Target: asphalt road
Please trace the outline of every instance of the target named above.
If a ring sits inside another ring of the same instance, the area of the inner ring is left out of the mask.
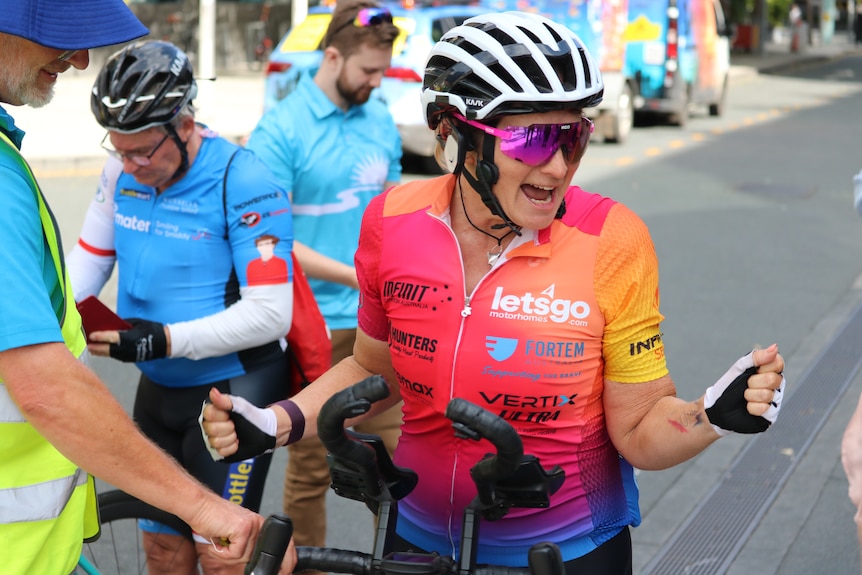
[[[695,399],[740,356],[755,346],[778,342],[787,362],[789,394],[831,332],[822,326],[836,324],[847,311],[847,302],[862,289],[862,222],[852,207],[852,176],[862,168],[859,147],[862,125],[859,121],[862,63],[859,57],[808,67],[783,76],[751,75],[733,79],[725,117],[711,118],[700,110],[684,129],[644,124],[634,130],[626,146],[592,144],[573,182],[588,190],[622,201],[636,211],[649,226],[660,261],[664,341],[670,368],[681,397]],[[637,574],[745,446],[747,438],[733,437],[723,440],[693,460],[668,471],[639,473],[645,524],[633,532]],[[97,181],[95,175],[46,177],[41,182],[62,226],[67,249],[72,245]],[[363,505],[330,497],[328,545],[368,550],[372,534],[372,523]],[[858,559],[846,555],[855,540],[850,506],[842,507],[836,495],[837,515],[823,521],[822,545],[842,545],[844,557],[824,556],[819,565],[829,573],[859,573]],[[112,361],[96,361],[95,368],[127,406],[131,404],[135,371]],[[265,509],[280,509],[284,451],[275,462],[265,497]],[[840,495],[842,475],[832,466],[832,488]],[[773,572],[793,572],[773,565]]]

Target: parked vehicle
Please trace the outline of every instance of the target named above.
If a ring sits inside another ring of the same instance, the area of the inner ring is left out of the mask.
[[[629,23],[623,35],[627,43],[626,67],[636,80],[640,96],[637,108],[638,113],[663,115],[673,124],[683,126],[687,121],[691,105],[707,106],[711,116],[720,116],[723,112],[727,95],[730,60],[730,29],[726,22],[720,0],[629,0],[628,15]]]
[[[393,22],[402,31],[394,43],[391,65],[381,83],[371,95],[386,102],[399,130],[404,153],[432,159],[436,142],[433,133],[424,121],[420,97],[425,64],[433,44],[447,31],[472,16],[487,12],[487,8],[455,3],[442,6],[424,6],[417,3],[414,8],[406,8],[401,5],[385,4],[393,14]],[[295,88],[301,74],[314,74],[322,58],[321,44],[331,17],[332,6],[318,6],[310,9],[307,18],[289,31],[272,52],[267,66],[264,109],[268,111]]]
[[[603,102],[597,107],[586,112],[596,123],[595,135],[610,143],[624,143],[633,127],[635,99],[637,87],[633,77],[625,68],[626,56],[626,45],[623,34],[628,23],[627,14],[628,0],[480,0],[481,5],[495,11],[517,10],[537,13],[565,25],[578,35],[598,62],[605,86]]]

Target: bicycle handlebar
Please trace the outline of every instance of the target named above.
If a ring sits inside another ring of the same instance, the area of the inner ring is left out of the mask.
[[[389,389],[384,377],[373,375],[348,388],[338,392],[328,399],[322,407],[318,417],[318,436],[331,455],[355,462],[359,465],[374,465],[374,453],[368,446],[350,440],[345,433],[344,426],[345,420],[364,414],[370,409],[372,403],[388,397]]]
[[[279,515],[270,515],[265,521],[257,541],[250,561],[245,569],[245,575],[277,575],[279,569],[293,533],[293,525],[291,520],[285,516]]]
[[[445,415],[452,420],[457,434],[463,437],[475,440],[482,438],[489,440],[497,450],[497,454],[487,456],[471,468],[471,475],[477,486],[479,498],[483,505],[488,506],[495,504],[493,485],[498,481],[514,474],[519,467],[523,456],[523,447],[521,439],[513,427],[499,417],[461,398],[453,398],[448,405]]]
[[[379,522],[375,536],[374,553],[329,548],[297,547],[297,571],[312,569],[328,572],[361,575],[531,575],[562,575],[564,570],[558,547],[549,543],[538,543],[531,548],[528,558],[529,567],[518,568],[495,565],[475,565],[475,555],[479,524],[477,513],[490,520],[500,519],[512,507],[548,507],[548,496],[559,488],[564,475],[558,467],[548,474],[534,456],[524,456],[521,438],[512,426],[501,418],[465,400],[457,398],[450,401],[444,414],[452,421],[456,436],[476,441],[485,438],[495,447],[497,453],[489,453],[471,468],[471,475],[477,487],[478,495],[465,511],[462,529],[461,556],[458,561],[435,553],[393,553],[391,545],[397,514],[397,502],[414,488],[419,477],[411,470],[394,466],[380,438],[356,433],[344,428],[346,420],[367,413],[373,403],[389,396],[389,386],[381,376],[373,375],[335,394],[322,406],[318,418],[318,435],[327,449],[333,488],[338,495],[362,501],[378,516]],[[246,575],[275,575],[284,554],[272,553],[268,544],[259,542]],[[278,531],[285,547],[292,533],[292,523],[285,516],[271,516],[263,529]],[[261,533],[261,540],[271,541]]]
[[[442,575],[455,573],[455,568],[452,558],[435,555],[426,555],[406,553],[395,554],[393,559],[383,559],[376,570],[372,555],[362,552],[331,548],[320,548],[297,546],[298,562],[293,572],[311,569],[334,573],[342,573],[354,575],[368,575],[392,573],[399,573],[403,575],[428,575],[432,573],[438,573]],[[535,573],[554,575],[554,570],[532,571],[535,567],[531,563],[531,567],[515,567],[488,565],[477,566],[471,573],[475,575],[528,575]],[[545,544],[541,544],[544,550]]]
[[[436,554],[426,555],[403,553],[382,561],[379,569],[375,569],[373,555],[363,552],[339,549],[298,546],[296,550],[298,560],[293,572],[313,569],[327,572],[357,575],[372,575],[376,573],[390,573],[392,569],[400,568],[402,573],[418,575],[432,573],[453,573],[454,565],[451,559]],[[276,514],[267,517],[250,561],[245,570],[245,575],[277,575],[293,531],[292,521],[284,515]],[[527,575],[534,573],[551,575],[558,574],[557,566],[561,565],[558,548],[553,544],[541,543],[533,546],[529,553],[529,568],[485,565],[476,566],[472,575]]]

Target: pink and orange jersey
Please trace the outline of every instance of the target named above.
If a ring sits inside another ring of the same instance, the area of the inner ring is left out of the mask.
[[[605,425],[602,401],[604,379],[635,385],[667,375],[659,326],[658,263],[644,222],[623,205],[572,186],[566,193],[566,215],[541,232],[524,230],[471,293],[466,293],[459,246],[448,224],[449,197],[454,184],[453,175],[401,185],[374,199],[365,214],[356,262],[361,288],[359,327],[372,337],[388,343],[404,406],[404,422],[395,462],[418,471],[420,484],[400,505],[399,533],[414,544],[446,555],[457,554],[462,510],[477,494],[468,469],[493,448],[487,443],[456,438],[444,411],[451,397],[461,397],[501,416],[513,425],[524,441],[524,452],[538,456],[546,469],[560,464],[567,476],[563,487],[552,497],[550,509],[516,509],[499,521],[482,523],[479,562],[525,566],[528,546],[543,540],[560,544],[565,561],[583,555],[640,520],[633,471],[612,446]]]

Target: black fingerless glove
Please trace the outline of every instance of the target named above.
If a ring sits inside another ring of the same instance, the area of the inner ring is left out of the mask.
[[[119,344],[110,344],[109,353],[111,357],[124,362],[140,362],[163,358],[167,356],[167,339],[164,324],[137,318],[126,318],[127,322],[132,325],[132,329],[119,332],[120,340]]]
[[[785,384],[783,377],[779,388],[775,390],[772,404],[762,416],[755,416],[748,413],[748,403],[744,396],[750,377],[758,372],[758,367],[754,365],[753,351],[741,358],[712,386],[706,390],[704,397],[705,412],[716,432],[721,436],[733,433],[753,434],[763,432],[776,420],[780,410]]]
[[[747,402],[744,396],[745,391],[748,387],[748,379],[757,372],[757,367],[751,367],[746,369],[734,378],[721,393],[711,406],[705,409],[707,416],[712,424],[723,430],[746,434],[762,433],[770,426],[771,422],[763,417],[750,415],[747,410]]]

